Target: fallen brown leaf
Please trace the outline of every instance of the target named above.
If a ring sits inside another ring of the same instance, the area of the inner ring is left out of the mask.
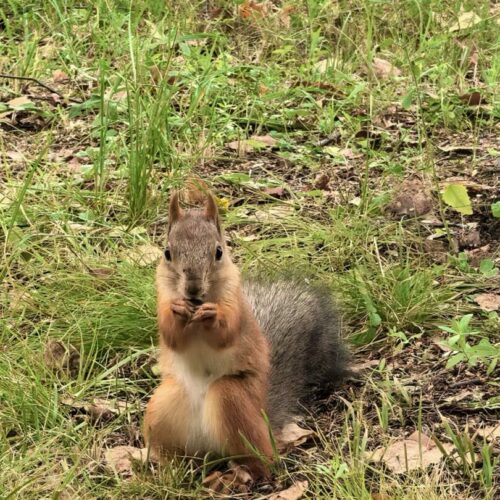
[[[448,28],[448,32],[453,32],[462,30],[467,29],[474,26],[482,21],[481,17],[478,16],[475,12],[471,11],[464,11],[462,10],[459,15],[457,21]]]
[[[480,92],[475,91],[475,92],[470,93],[462,95],[459,97],[462,102],[467,105],[471,106],[475,106],[483,104],[487,104],[487,103],[486,99],[482,96]]]
[[[280,492],[273,494],[269,497],[269,500],[299,500],[308,489],[308,480],[299,481],[293,485],[289,488]]]
[[[292,215],[294,211],[293,207],[286,205],[281,206],[271,206],[265,210],[263,209],[259,209],[255,210],[253,214],[247,216],[247,220],[253,221],[257,221],[261,223],[272,223],[278,220],[283,220]]]
[[[307,441],[311,436],[315,435],[314,431],[308,429],[304,429],[294,422],[292,422],[285,425],[282,429],[276,436],[276,440],[277,446],[280,451],[283,451],[299,446]]]
[[[265,149],[268,147],[273,147],[278,142],[274,138],[268,135],[263,136],[253,136],[247,139],[240,140],[227,143],[226,146],[229,148],[239,152],[241,154],[243,154],[257,150]]]
[[[259,3],[252,0],[245,0],[239,7],[238,12],[240,17],[244,19],[248,19],[252,16],[256,16],[261,17],[267,13],[269,9],[269,2],[263,2]]]
[[[288,193],[283,187],[277,186],[279,187],[273,187],[265,188],[263,192],[266,194],[275,198],[281,199],[285,198],[288,194]]]
[[[21,162],[25,160],[25,156],[24,154],[17,151],[6,151],[5,154],[6,157],[16,162]]]
[[[272,137],[269,135],[259,136],[255,135],[250,138],[251,140],[259,142],[271,147],[277,144],[277,140]]]
[[[353,373],[356,374],[362,373],[364,371],[377,366],[380,364],[380,360],[374,359],[372,359],[362,363],[356,363],[351,365],[350,368]]]
[[[108,400],[101,398],[94,398],[91,402],[87,401],[78,401],[71,398],[66,398],[61,400],[61,403],[83,412],[89,415],[91,421],[95,423],[112,420],[116,416],[127,409],[129,406],[127,402],[118,400]]]
[[[144,462],[147,460],[148,452],[147,448],[140,449],[132,446],[118,446],[106,450],[104,455],[105,461],[109,468],[122,475],[127,476],[131,476],[133,472],[133,461]]]
[[[476,431],[476,434],[480,436],[485,438],[488,441],[492,441],[498,439],[500,439],[500,423],[498,423],[493,425],[484,427]]]
[[[491,293],[483,293],[485,294],[480,294],[475,297],[474,300],[480,307],[484,311],[490,312],[500,310],[500,295]]]
[[[491,248],[490,244],[487,244],[482,247],[470,250],[465,250],[471,266],[476,268],[480,266],[480,262],[485,258],[491,258],[492,254],[491,253]]]
[[[484,397],[484,392],[483,392],[476,388],[470,389],[464,389],[456,394],[445,397],[443,401],[449,405],[456,405],[463,401],[479,401]]]
[[[471,154],[477,149],[477,145],[467,145],[463,144],[465,145],[447,145],[437,146],[439,150],[445,153],[454,154],[452,153],[461,154],[465,154],[463,155]]]
[[[128,94],[126,90],[123,90],[115,93],[111,96],[111,100],[114,102],[125,102],[127,99]]]
[[[76,157],[71,158],[67,163],[68,170],[74,173],[78,173],[78,174],[82,172],[82,165],[78,157],[74,156]]]
[[[386,208],[395,215],[403,216],[407,215],[416,216],[421,216],[431,211],[433,206],[433,199],[428,188],[418,179],[411,179],[405,181],[398,190],[395,198]]]
[[[463,225],[460,229],[458,233],[458,242],[460,250],[463,248],[478,247],[481,245],[481,235],[480,230],[477,223],[468,223]]]
[[[20,96],[20,97],[12,99],[8,101],[7,100],[7,105],[11,108],[18,108],[24,106],[24,105],[33,104],[31,100],[26,96]]]
[[[69,76],[64,72],[60,70],[54,70],[52,76],[53,81],[57,83],[65,83],[69,81]]]
[[[80,365],[80,354],[76,348],[70,344],[66,344],[58,340],[51,340],[45,345],[44,356],[44,361],[49,368],[56,372],[63,372],[68,374],[74,376],[78,373]]]
[[[373,61],[373,70],[376,76],[381,79],[385,79],[389,78],[393,76],[401,76],[401,71],[391,63],[384,59],[375,57]]]
[[[391,497],[388,495],[384,493],[371,493],[372,500],[391,500]]]
[[[230,470],[224,473],[220,471],[215,471],[208,475],[202,482],[203,485],[214,492],[223,495],[230,495],[233,493],[248,493],[252,482],[252,478],[246,469],[237,465],[233,465]]]
[[[327,174],[323,172],[324,173],[319,173],[315,178],[314,182],[314,186],[316,189],[327,190],[330,179],[330,178]]]
[[[143,244],[127,250],[123,255],[125,260],[132,263],[137,264],[142,267],[150,265],[158,261],[158,260],[163,254],[162,250],[156,246],[149,244]]]
[[[378,448],[371,456],[372,460],[379,462],[384,462],[389,469],[396,473],[401,473],[425,467],[431,464],[437,463],[444,457],[441,451],[436,445],[431,438],[422,433],[416,431],[407,438],[398,440],[394,442],[386,448]],[[446,452],[454,448],[452,444],[441,444]]]
[[[480,192],[484,190],[488,190],[495,189],[495,186],[490,186],[483,184],[478,183],[465,177],[457,176],[446,178],[442,183],[443,188],[449,184],[453,184],[457,183],[461,184],[469,189],[473,191]]]
[[[325,73],[334,63],[332,59],[324,59],[315,63],[314,67],[317,71],[321,73]]]

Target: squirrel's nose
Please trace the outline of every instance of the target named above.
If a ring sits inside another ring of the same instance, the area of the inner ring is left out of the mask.
[[[196,283],[188,283],[186,289],[187,293],[189,297],[194,298],[198,297],[198,296],[200,292],[200,286]]]

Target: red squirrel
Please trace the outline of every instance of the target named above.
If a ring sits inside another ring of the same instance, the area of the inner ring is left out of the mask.
[[[147,444],[155,453],[168,456],[177,454],[193,456],[212,452],[220,456],[231,456],[247,468],[254,479],[268,477],[273,455],[270,433],[264,414],[268,414],[273,430],[277,431],[300,411],[300,404],[310,393],[312,387],[340,380],[346,372],[348,354],[340,339],[337,313],[328,294],[292,281],[278,281],[268,284],[255,281],[243,281],[226,245],[215,198],[207,194],[204,208],[185,210],[180,207],[178,193],[171,195],[169,211],[168,244],[156,273],[157,303],[162,381],[149,402],[145,415],[144,430]]]

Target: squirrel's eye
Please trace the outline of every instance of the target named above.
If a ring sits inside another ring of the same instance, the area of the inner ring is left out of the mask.
[[[171,253],[169,249],[167,249],[169,248],[165,249],[164,254],[165,258],[167,261],[171,261]]]
[[[221,260],[223,253],[222,248],[219,246],[217,246],[216,250],[216,254],[215,255],[217,261]]]

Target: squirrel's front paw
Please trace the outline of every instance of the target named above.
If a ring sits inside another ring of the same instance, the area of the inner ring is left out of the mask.
[[[203,321],[215,320],[217,313],[217,305],[214,303],[204,303],[197,308],[193,315],[191,319],[192,322]]]
[[[187,321],[191,320],[194,311],[194,307],[188,302],[183,299],[177,299],[172,301],[170,305],[171,309],[175,316],[182,320],[187,322]]]

